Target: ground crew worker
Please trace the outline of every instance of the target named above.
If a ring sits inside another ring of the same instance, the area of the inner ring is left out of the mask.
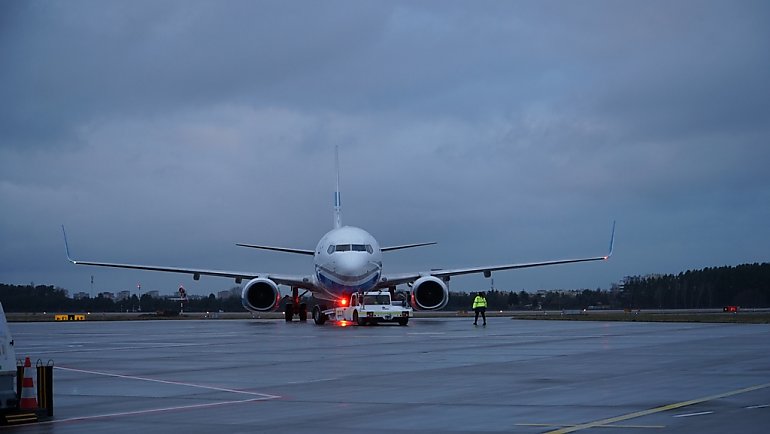
[[[473,308],[475,312],[475,316],[474,325],[477,325],[479,314],[481,314],[483,321],[483,325],[486,325],[486,318],[485,313],[487,305],[487,302],[484,296],[484,292],[479,292],[475,298],[473,302]]]

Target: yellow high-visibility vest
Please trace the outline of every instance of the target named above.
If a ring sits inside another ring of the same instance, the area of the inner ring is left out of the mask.
[[[480,296],[476,296],[473,302],[473,309],[477,308],[478,307],[487,307],[487,304],[486,299]]]

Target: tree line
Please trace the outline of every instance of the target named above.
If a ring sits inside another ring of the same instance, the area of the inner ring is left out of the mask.
[[[638,309],[658,308],[663,309],[720,308],[729,305],[748,307],[770,307],[770,263],[755,263],[735,266],[711,267],[674,274],[625,277],[621,283],[613,285],[610,290],[595,289],[538,291],[538,293],[493,290],[485,291],[489,310],[545,309],[553,310],[597,308]],[[67,291],[59,287],[40,285],[14,285],[0,284],[0,299],[6,312],[135,312],[180,311],[180,301],[163,298],[153,298],[146,294],[117,301],[100,295],[94,298],[71,299],[67,295]],[[244,310],[239,297],[217,298],[211,293],[208,297],[191,298],[184,304],[184,310],[191,312],[240,312]],[[470,310],[477,292],[452,292],[445,310],[455,311]],[[305,297],[304,301],[310,306],[315,302]],[[285,297],[281,304],[281,309],[286,301]]]
[[[735,266],[709,267],[700,270],[683,272],[676,275],[671,274],[642,277],[626,277],[623,282],[622,290],[618,301],[620,305],[642,308],[714,308],[729,305],[748,307],[770,307],[770,263],[755,263]]]
[[[45,285],[14,285],[0,284],[0,300],[6,312],[146,312],[150,313],[161,312],[180,312],[180,300],[173,300],[166,298],[159,298],[144,294],[140,297],[135,294],[128,298],[120,300],[104,297],[101,293],[95,297],[74,299],[68,297],[66,289]],[[240,298],[232,297],[217,299],[213,293],[206,297],[189,299],[183,304],[184,311],[202,312],[243,311]]]
[[[710,267],[673,274],[640,276],[626,276],[620,284],[613,285],[610,290],[592,290],[588,289],[567,291],[559,290],[543,291],[533,294],[522,291],[518,293],[490,290],[486,296],[489,308],[495,310],[518,309],[544,309],[548,310],[602,308],[625,309],[677,309],[722,308],[729,305],[748,307],[770,307],[770,263],[754,263],[734,266]],[[446,309],[469,310],[476,293],[453,293]]]

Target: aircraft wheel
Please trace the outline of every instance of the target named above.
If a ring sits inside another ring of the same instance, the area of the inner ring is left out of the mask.
[[[298,316],[299,314],[299,319],[302,323],[307,321],[307,307],[305,303],[301,303],[303,304],[300,304],[299,309]]]
[[[401,326],[406,326],[408,323],[408,318],[401,318],[397,320],[398,325]]]
[[[285,317],[285,321],[287,322],[291,322],[293,318],[294,311],[293,306],[293,304],[289,303],[287,303],[285,307],[285,312],[284,310]]]

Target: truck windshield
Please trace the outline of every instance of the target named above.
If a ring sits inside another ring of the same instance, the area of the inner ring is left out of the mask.
[[[364,295],[364,305],[390,305],[390,295]]]

